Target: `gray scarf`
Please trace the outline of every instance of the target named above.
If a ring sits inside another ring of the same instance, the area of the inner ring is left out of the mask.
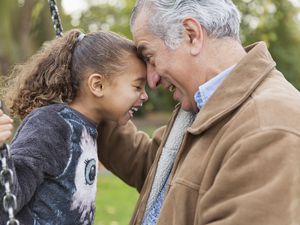
[[[183,111],[185,110],[180,109],[166,142],[163,148],[162,153],[159,160],[157,169],[152,187],[148,200],[145,213],[144,218],[148,215],[150,209],[155,202],[167,179],[173,166],[174,162],[185,133],[188,127],[190,127],[193,122],[195,118],[195,113],[191,112]]]

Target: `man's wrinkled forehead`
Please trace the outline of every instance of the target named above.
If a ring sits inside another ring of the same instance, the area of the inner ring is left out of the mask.
[[[151,2],[153,1],[149,0],[137,0],[135,5],[132,11],[130,21],[130,25],[131,31],[132,31],[136,21],[137,17],[139,17],[142,13],[145,17],[145,14],[149,15],[150,10]]]
[[[148,15],[143,13],[141,13],[136,19],[136,20],[132,28],[131,33],[132,31],[133,40],[135,44],[136,46],[138,41],[138,40],[140,37],[144,37],[148,32],[148,25],[147,27],[148,21]]]

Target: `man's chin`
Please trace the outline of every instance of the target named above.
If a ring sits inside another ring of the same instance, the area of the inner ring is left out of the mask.
[[[197,114],[198,110],[199,109],[195,109],[193,106],[193,105],[190,104],[183,101],[182,103],[181,101],[181,109],[188,112],[196,112]]]

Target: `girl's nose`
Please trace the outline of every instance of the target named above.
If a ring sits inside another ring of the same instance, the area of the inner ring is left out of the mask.
[[[144,103],[145,102],[148,100],[148,96],[145,90],[144,90],[142,94],[141,95],[141,99]]]

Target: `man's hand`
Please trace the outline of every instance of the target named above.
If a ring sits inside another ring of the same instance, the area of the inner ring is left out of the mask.
[[[0,146],[2,146],[5,142],[6,141],[11,137],[12,133],[13,125],[13,121],[10,117],[5,114],[4,114],[2,110],[0,110]]]

